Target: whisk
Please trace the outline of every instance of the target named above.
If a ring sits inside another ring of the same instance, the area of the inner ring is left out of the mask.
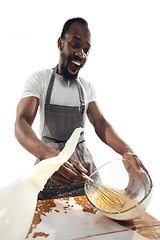
[[[88,185],[89,183],[92,188],[93,186],[93,188],[99,196],[105,203],[111,207],[116,209],[116,210],[120,211],[126,203],[127,202],[126,198],[123,194],[116,190],[108,187],[105,187],[95,182],[95,181],[85,174],[78,171],[71,163],[67,161],[63,164],[68,167],[76,173],[83,175],[83,176],[88,178],[89,180]]]

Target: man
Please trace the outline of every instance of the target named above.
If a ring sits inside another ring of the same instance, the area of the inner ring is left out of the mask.
[[[141,162],[131,149],[116,133],[112,127],[103,116],[96,102],[95,91],[91,84],[78,76],[79,71],[86,63],[91,46],[91,35],[88,27],[88,23],[82,18],[75,18],[67,21],[63,28],[61,36],[58,40],[58,46],[60,53],[59,64],[53,69],[49,69],[38,72],[30,76],[25,86],[22,97],[17,108],[17,114],[15,126],[15,134],[20,144],[36,157],[38,162],[39,161],[56,156],[63,148],[66,142],[76,127],[85,127],[85,119],[87,115],[91,123],[94,127],[96,133],[102,141],[124,157],[132,161],[136,171],[140,171]],[[44,189],[39,195],[39,199],[62,197],[72,195],[84,194],[83,189],[84,182],[88,181],[87,178],[75,173],[65,166],[61,166],[59,170],[52,175],[51,179],[49,179]],[[89,152],[85,145],[84,134],[82,134],[77,145],[75,152],[69,160],[79,171],[90,175],[96,168]],[[40,132],[42,139],[39,140],[31,127],[37,112],[40,105]]]

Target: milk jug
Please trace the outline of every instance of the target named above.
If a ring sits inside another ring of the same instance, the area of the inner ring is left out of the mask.
[[[35,207],[36,209],[37,197],[38,193],[42,190],[49,177],[56,171],[58,170],[61,165],[69,159],[74,151],[79,139],[80,133],[84,130],[81,128],[76,128],[73,133],[69,139],[66,143],[64,149],[60,152],[58,156],[45,160],[41,161],[36,165],[26,174],[10,185],[1,189],[0,190],[0,239],[5,240],[24,240],[26,237],[30,227],[34,215]]]

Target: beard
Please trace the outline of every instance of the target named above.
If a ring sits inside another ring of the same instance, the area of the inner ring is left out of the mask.
[[[61,57],[62,61],[61,68],[61,72],[64,79],[64,80],[69,81],[67,80],[74,81],[75,81],[78,75],[79,71],[84,65],[84,64],[83,60],[78,57],[74,56],[74,57],[69,56],[68,58],[67,56],[63,50],[62,49]],[[69,73],[67,67],[68,67],[68,63],[72,61],[72,60],[76,60],[74,61],[78,60],[82,63],[81,64],[78,71],[74,74]],[[67,63],[65,66],[65,62],[67,59]]]

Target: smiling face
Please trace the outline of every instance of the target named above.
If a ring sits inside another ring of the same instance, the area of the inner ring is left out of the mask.
[[[70,27],[65,35],[65,39],[59,38],[58,41],[58,47],[60,51],[60,60],[58,66],[58,74],[62,75],[65,79],[67,79],[71,80],[76,79],[77,76],[80,69],[83,67],[87,60],[89,51],[91,46],[90,33],[88,27],[80,23],[76,22],[74,22]]]

